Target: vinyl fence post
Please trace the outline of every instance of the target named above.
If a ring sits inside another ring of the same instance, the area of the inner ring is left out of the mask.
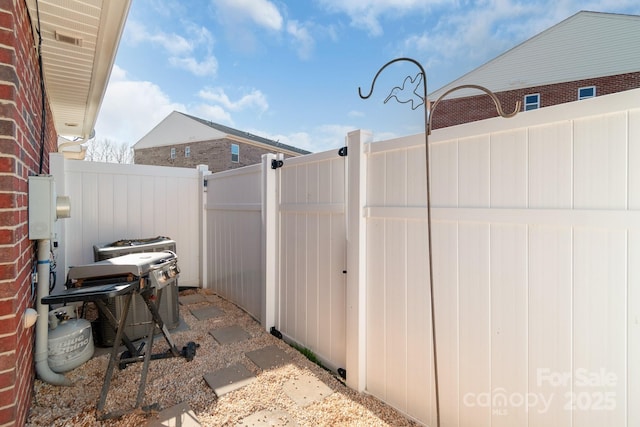
[[[366,188],[367,162],[365,150],[372,138],[371,132],[359,130],[348,133],[347,138],[348,155],[347,160],[347,249],[346,328],[346,357],[347,385],[360,392],[365,390],[366,386],[366,221],[364,210],[366,203]]]
[[[261,209],[262,220],[261,224],[262,242],[262,272],[263,285],[261,289],[261,322],[268,332],[272,326],[276,326],[277,300],[277,276],[278,254],[277,238],[278,234],[277,209],[277,180],[280,172],[271,168],[272,161],[277,159],[276,154],[264,154],[262,158],[262,176]]]
[[[62,290],[66,275],[68,249],[66,242],[71,241],[67,233],[66,221],[56,221],[54,226],[57,233],[57,248],[53,249],[56,257],[57,271],[59,278],[57,288],[55,292]],[[62,153],[50,153],[50,173],[54,178],[55,188],[57,195],[68,195],[66,182],[66,172],[67,162],[77,160],[67,160]],[[76,200],[71,200],[71,215],[78,214],[73,210],[75,202],[79,202]]]
[[[201,164],[196,167],[198,174],[198,182],[199,190],[198,194],[200,210],[199,211],[199,223],[200,227],[199,234],[199,247],[200,251],[199,266],[199,282],[201,288],[208,288],[208,253],[207,249],[208,245],[207,219],[207,191],[206,182],[207,176],[211,174],[208,168],[208,165]]]

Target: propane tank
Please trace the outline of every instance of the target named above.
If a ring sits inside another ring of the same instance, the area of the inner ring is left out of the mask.
[[[52,371],[60,373],[71,370],[81,365],[90,359],[93,355],[94,351],[91,323],[85,319],[71,318],[75,315],[65,310],[58,309],[50,312],[50,326],[53,328],[49,330],[48,343],[48,362]],[[57,319],[54,323],[53,319]]]

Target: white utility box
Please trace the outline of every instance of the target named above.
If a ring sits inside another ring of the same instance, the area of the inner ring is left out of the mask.
[[[54,222],[59,218],[68,218],[70,215],[70,205],[69,198],[65,196],[56,196],[53,176],[47,175],[29,176],[29,206],[28,210],[29,222],[29,240],[55,239],[55,235]]]

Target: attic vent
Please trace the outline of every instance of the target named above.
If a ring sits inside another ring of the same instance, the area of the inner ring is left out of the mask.
[[[55,39],[58,41],[65,43],[71,44],[77,46],[82,46],[82,39],[71,35],[70,34],[66,34],[59,31],[55,31]]]

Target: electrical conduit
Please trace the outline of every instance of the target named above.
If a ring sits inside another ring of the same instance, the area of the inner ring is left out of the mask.
[[[48,363],[48,318],[49,306],[41,304],[41,299],[49,295],[50,258],[49,260],[50,240],[38,240],[37,257],[37,297],[36,306],[38,314],[38,319],[36,323],[36,338],[35,357],[36,371],[38,376],[41,380],[54,385],[65,386],[71,386],[71,381],[61,374],[56,373],[52,371]]]

